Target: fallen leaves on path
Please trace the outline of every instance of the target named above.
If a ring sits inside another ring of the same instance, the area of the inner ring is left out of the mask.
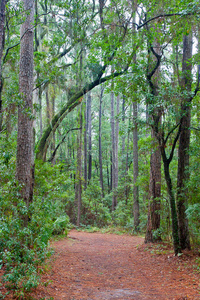
[[[183,255],[182,257],[174,257],[172,252],[160,255],[146,250],[147,246],[143,245],[143,238],[125,235],[80,232],[73,230],[69,233],[68,238],[59,241],[53,242],[52,247],[56,250],[51,260],[51,267],[49,271],[43,275],[42,282],[50,283],[45,287],[46,284],[39,287],[32,295],[35,299],[76,300],[80,299],[95,300],[112,300],[117,299],[126,300],[130,299],[141,300],[187,300],[200,300],[199,274],[193,272],[193,268],[188,268],[189,258]]]
[[[174,257],[172,253],[168,255],[152,255],[149,251],[145,251],[144,246],[140,247],[143,243],[143,238],[125,235],[121,235],[79,232],[72,230],[69,235],[68,239],[59,241],[52,243],[55,250],[54,260],[50,272],[44,276],[43,280],[51,282],[46,288],[41,288],[37,290],[37,295],[38,299],[44,297],[48,300],[51,296],[56,300],[64,299],[69,300],[87,299],[89,300],[134,299],[138,300],[142,299],[177,300],[192,299],[190,300],[200,299],[199,286],[199,276],[194,273],[184,266],[184,262],[182,258]]]

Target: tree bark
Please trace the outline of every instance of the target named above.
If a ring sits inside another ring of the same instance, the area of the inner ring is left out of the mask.
[[[117,202],[118,192],[117,193],[118,186],[118,176],[119,178],[118,169],[118,156],[119,140],[119,108],[120,98],[118,94],[117,98],[116,109],[116,113],[115,130],[115,192],[116,199],[115,201],[117,205],[118,200]]]
[[[174,194],[173,189],[172,182],[169,169],[170,162],[166,157],[164,146],[162,146],[161,149],[161,153],[163,161],[165,178],[167,186],[170,204],[172,221],[172,229],[173,243],[174,251],[175,255],[176,255],[181,252],[181,250],[179,238],[178,221],[176,207],[176,203]]]
[[[151,136],[153,140],[153,147],[151,156],[150,161],[150,175],[149,190],[149,194],[148,215],[147,228],[145,238],[145,242],[154,242],[158,240],[161,240],[161,236],[159,231],[160,225],[160,208],[161,186],[161,155],[159,146],[156,141],[156,136],[153,128],[151,131]],[[161,127],[161,118],[162,114],[160,106],[153,109],[153,117],[148,115],[148,104],[147,107],[147,111],[146,118],[147,122],[152,119],[154,123],[154,128],[157,128],[159,131]],[[160,75],[160,67],[159,65],[152,76],[151,81],[153,85],[153,94],[155,98],[159,95]],[[153,58],[151,62],[149,58],[149,66],[155,65],[157,60],[156,55],[161,56],[161,46],[157,40],[155,40],[153,48]]]
[[[191,249],[189,234],[188,221],[186,215],[187,201],[188,195],[187,182],[189,179],[189,156],[190,134],[190,118],[191,120],[190,105],[191,90],[192,80],[192,65],[191,61],[192,57],[192,33],[188,34],[190,35],[184,36],[183,45],[182,75],[181,86],[183,92],[186,92],[186,96],[183,95],[183,99],[181,105],[181,112],[182,116],[181,121],[181,129],[179,141],[178,156],[178,161],[177,184],[177,207],[179,227],[179,237],[180,241],[181,249]]]
[[[40,110],[39,111],[39,122],[40,134],[40,138],[42,137],[43,129],[43,125],[42,110],[42,93],[41,88],[39,88],[38,97]]]
[[[77,211],[77,225],[79,228],[81,221],[81,214],[82,196],[82,109],[80,109],[79,112],[79,120],[80,130],[78,131],[77,138],[77,163],[76,182],[76,193]]]
[[[21,26],[21,36],[20,59],[19,85],[21,97],[24,103],[18,107],[18,124],[17,147],[16,172],[16,178],[20,186],[20,190],[21,196],[28,207],[30,202],[32,201],[33,193],[33,183],[34,179],[33,172],[33,106],[32,102],[33,86],[33,45],[34,31],[32,27],[34,22],[34,0],[23,0],[24,5],[24,9],[27,13],[26,18],[24,22]]]
[[[139,229],[139,225],[140,221],[139,219],[140,215],[139,210],[139,189],[137,184],[138,174],[139,176],[138,159],[138,122],[137,124],[138,111],[137,96],[136,98],[137,93],[137,89],[135,87],[132,101],[133,99],[133,210],[134,224],[134,228],[137,232]],[[132,2],[133,23],[135,23],[136,18],[137,4],[137,0],[136,0]],[[135,24],[133,24],[133,38],[135,35],[136,31]],[[137,62],[137,58],[135,53],[133,60],[136,65]]]
[[[164,167],[165,180],[167,185],[168,192],[170,203],[171,214],[172,220],[172,233],[174,250],[175,256],[181,251],[179,239],[178,227],[178,221],[175,198],[170,174],[169,167],[173,157],[176,144],[178,140],[180,133],[180,129],[179,129],[173,142],[172,148],[168,159],[165,150],[167,139],[164,139],[164,134],[163,129],[161,125],[162,107],[159,105],[154,108],[151,114],[152,122],[151,126],[157,139],[158,140]],[[157,97],[159,92],[157,79],[154,82],[154,75],[159,69],[161,61],[161,55],[155,51],[151,44],[149,47],[149,59],[151,52],[155,58],[155,62],[153,65],[153,67],[149,64],[147,72],[147,80],[149,84],[151,96],[149,104],[154,105],[156,104]]]
[[[103,178],[103,174],[102,157],[102,142],[101,138],[102,132],[102,106],[103,90],[103,86],[101,86],[100,98],[99,111],[99,162],[100,176],[101,192],[102,199],[104,196],[104,189]]]
[[[139,171],[138,164],[138,133],[137,114],[138,108],[137,102],[133,102],[133,126],[134,124],[133,133],[133,209],[134,223],[134,227],[137,232],[139,229],[139,222],[140,224],[139,215],[140,217],[139,210],[139,191],[137,183],[138,175]]]
[[[49,87],[47,84],[46,91],[46,112],[47,124],[50,124],[51,117],[50,116],[50,108],[49,93]]]
[[[53,92],[51,100],[51,113],[50,118],[52,119],[54,117],[55,113],[55,87],[53,87]],[[56,142],[55,131],[52,137],[51,148],[51,152],[54,153],[55,149],[55,144]],[[55,154],[53,160],[51,160],[52,164],[56,165],[55,164]]]
[[[87,152],[88,146],[87,142],[88,126],[87,109],[87,99],[85,96],[85,108],[84,112],[85,118],[84,135],[84,187],[85,191],[87,187],[88,174],[87,167],[88,167],[87,158]]]
[[[110,193],[112,191],[113,185],[113,169],[112,158],[113,160],[112,155],[112,148],[109,152],[110,156]]]
[[[92,175],[92,132],[91,127],[92,129],[91,118],[91,100],[92,102],[91,94],[92,93],[88,92],[87,103],[87,108],[88,132],[88,183],[90,182]]]
[[[127,138],[126,153],[125,170],[125,192],[126,206],[128,203],[129,194],[130,190],[130,185],[128,179],[129,162],[129,154],[130,134],[131,121],[132,111],[132,106],[130,106],[129,124],[128,129]]]
[[[3,113],[2,104],[2,92],[3,86],[2,69],[2,57],[4,48],[5,32],[5,12],[6,0],[1,0],[0,7],[0,133],[2,129],[3,116],[2,113]]]
[[[124,168],[125,164],[125,140],[126,136],[125,131],[122,136],[122,147],[121,151],[122,151],[121,157],[122,161],[122,168]],[[125,96],[123,96],[122,99],[122,125],[124,129],[125,127]],[[125,172],[125,169],[121,172],[123,172],[123,176]]]
[[[109,169],[109,165],[107,161],[106,171],[107,169],[107,184],[108,192],[112,191],[111,190],[110,185],[110,178]]]
[[[114,92],[111,92],[111,129],[112,147],[112,183],[112,190],[113,194],[112,201],[112,211],[114,211],[116,207],[117,203],[116,190],[115,191],[116,181],[116,151],[115,134],[115,121],[114,116],[115,118],[114,109]]]
[[[153,145],[153,151],[151,155],[150,162],[150,172],[149,193],[148,218],[147,224],[147,228],[145,238],[145,243],[159,241],[157,240],[161,240],[161,237],[159,232],[155,235],[154,236],[154,232],[160,228],[160,211],[161,207],[160,207],[161,185],[161,155],[160,150],[156,144],[155,146],[156,138],[154,133],[152,129],[152,137],[154,142]]]

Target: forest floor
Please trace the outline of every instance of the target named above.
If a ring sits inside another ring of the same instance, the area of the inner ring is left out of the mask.
[[[193,264],[197,258],[192,252],[186,253],[179,257],[175,257],[171,248],[165,245],[145,245],[142,237],[123,235],[95,233],[81,232],[71,229],[68,238],[53,242],[51,246],[54,248],[55,252],[51,258],[48,267],[48,271],[43,275],[42,280],[43,284],[37,288],[30,299],[35,299],[76,300],[80,299],[95,300],[112,300],[117,299],[126,300],[130,299],[141,300],[145,299],[154,300],[170,300],[200,299],[200,273],[194,270]]]

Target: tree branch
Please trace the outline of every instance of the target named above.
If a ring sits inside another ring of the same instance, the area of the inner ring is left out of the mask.
[[[19,45],[21,42],[21,41],[25,35],[28,31],[33,29],[33,27],[34,29],[36,25],[33,26],[27,29],[21,37],[19,42],[14,45],[7,48],[6,51],[5,55],[4,56],[2,61],[4,65],[5,61],[5,60],[8,54],[9,50],[10,50],[15,47]]]
[[[189,128],[195,130],[200,131],[200,128],[192,127]]]
[[[169,137],[180,124],[180,121],[177,125],[176,123],[176,127],[175,125],[173,129],[172,127],[172,130],[168,132],[168,133],[165,139],[164,140],[164,144],[166,144]]]
[[[3,58],[2,63],[4,64],[9,51],[10,50],[19,45],[20,43],[19,41],[18,43],[14,45],[7,48],[6,51],[6,52]]]
[[[147,75],[147,80],[150,82],[152,82],[151,79],[154,74],[160,65],[161,60],[162,56],[162,55],[157,54],[152,46],[151,45],[150,49],[154,56],[156,57],[157,61],[155,66],[152,71],[148,74]]]
[[[182,14],[184,13],[170,13],[172,14],[168,13],[170,14],[161,14],[153,17],[145,21],[145,22],[140,25],[139,25],[136,23],[133,24],[136,25],[137,29],[138,30],[143,27],[147,25],[149,25],[147,24],[157,19],[169,17],[178,16],[182,17],[183,16],[187,16],[194,15],[194,13]]]
[[[190,99],[190,103],[191,102],[198,92],[199,90],[200,92],[200,65],[198,65],[198,70],[197,81],[196,88],[194,92],[194,93]]]
[[[47,151],[50,141],[51,136],[55,131],[58,127],[66,115],[82,102],[82,96],[95,87],[101,84],[102,83],[119,76],[125,73],[127,70],[132,59],[133,55],[133,53],[132,53],[129,58],[127,65],[124,69],[124,70],[120,72],[116,72],[102,78],[103,75],[107,65],[103,66],[96,79],[90,83],[85,85],[82,89],[72,96],[64,107],[55,115],[50,124],[43,133],[42,137],[39,141],[37,147],[37,149],[36,158],[45,160],[46,151]],[[132,51],[135,52],[136,50]]]
[[[64,142],[67,135],[70,131],[79,130],[82,128],[71,128],[73,129],[69,129],[62,139],[61,141],[56,147],[51,156],[48,160],[48,162],[52,162],[55,156],[58,149],[63,142]]]
[[[179,128],[178,132],[174,140],[170,154],[169,158],[168,159],[167,158],[169,165],[172,160],[174,153],[174,149],[175,151],[176,144],[179,138],[181,131],[181,123],[180,121]]]
[[[192,129],[198,131],[200,131],[200,128],[190,127]]]
[[[33,90],[33,91],[42,86],[43,84],[46,88],[46,86],[50,81],[51,80],[47,79],[38,84],[36,86]]]

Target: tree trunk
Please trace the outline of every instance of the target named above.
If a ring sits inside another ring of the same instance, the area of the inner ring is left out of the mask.
[[[107,161],[107,169],[106,167],[107,171],[107,181],[108,191],[109,193],[111,189],[110,188],[110,178],[109,169],[109,165]]]
[[[169,168],[169,162],[166,158],[166,156],[165,151],[163,147],[161,147],[161,153],[163,161],[164,166],[164,170],[165,178],[167,186],[170,203],[171,212],[172,222],[172,231],[173,243],[174,251],[175,255],[176,255],[181,252],[178,230],[178,221],[176,207],[175,196],[174,196],[172,183]]]
[[[19,84],[20,93],[23,100],[23,104],[19,106],[18,111],[18,125],[17,148],[16,171],[16,178],[18,182],[21,186],[20,194],[28,208],[30,202],[32,201],[33,191],[33,183],[34,179],[33,172],[33,108],[32,100],[33,88],[33,43],[34,31],[32,27],[34,22],[34,1],[23,0],[24,6],[24,10],[28,12],[26,18],[24,22],[21,26],[21,36],[20,59]]]
[[[137,184],[138,174],[139,176],[138,159],[138,124],[137,122],[138,112],[137,95],[137,90],[135,87],[132,100],[134,101],[133,104],[133,210],[134,224],[134,228],[137,232],[139,229],[139,222],[140,224],[139,215],[139,189]],[[133,29],[133,40],[136,33],[135,23],[136,19],[137,4],[137,0],[133,1],[132,2],[133,24],[132,31]],[[134,63],[137,64],[137,60],[136,53],[133,58]]]
[[[92,140],[91,119],[91,94],[92,93],[88,92],[87,103],[87,109],[88,125],[88,184],[91,179],[92,173]]]
[[[127,141],[126,153],[125,170],[125,192],[126,206],[128,203],[128,199],[130,190],[130,186],[128,180],[129,161],[129,152],[130,136],[131,119],[132,113],[132,106],[130,106],[129,124],[128,128]]]
[[[43,125],[42,110],[42,93],[41,88],[39,88],[38,97],[40,110],[39,111],[39,122],[40,134],[40,138],[41,138],[43,131]]]
[[[133,127],[134,125],[133,132],[133,209],[134,223],[134,227],[137,232],[139,228],[139,221],[140,223],[139,216],[139,191],[137,183],[138,173],[139,172],[138,167],[138,133],[137,114],[138,108],[137,102],[133,102]]]
[[[85,108],[84,112],[85,118],[84,135],[84,188],[86,191],[87,185],[88,176],[87,167],[88,167],[87,160],[87,151],[88,147],[87,142],[88,138],[87,140],[88,128],[87,111],[87,99],[85,96]]]
[[[118,184],[118,152],[119,136],[119,108],[120,98],[118,94],[117,98],[116,109],[116,113],[115,130],[115,192],[116,199],[115,201],[117,206],[117,200],[118,192],[117,194]]]
[[[180,132],[179,130],[174,140],[171,152],[168,159],[167,158],[165,150],[166,143],[164,139],[162,128],[160,123],[162,114],[162,108],[156,107],[151,115],[152,119],[152,127],[154,131],[155,135],[159,142],[160,149],[164,167],[165,178],[168,190],[171,211],[172,223],[172,231],[174,251],[175,255],[181,252],[179,240],[178,225],[178,221],[176,207],[175,197],[173,191],[172,183],[169,170],[169,166],[174,154],[174,151]],[[156,57],[157,61],[155,66],[153,70],[147,74],[147,79],[149,83],[150,90],[152,98],[150,99],[152,105],[153,104],[157,103],[156,102],[156,96],[158,95],[158,88],[152,77],[158,69],[160,65],[161,60],[161,56],[156,53],[154,49],[150,47],[151,51]],[[152,99],[155,100],[155,102],[152,103]]]
[[[81,215],[82,189],[82,112],[80,108],[79,115],[79,119],[80,129],[77,134],[77,163],[76,182],[76,192],[77,210],[77,225],[79,228],[81,220]]]
[[[145,238],[145,242],[154,242],[161,239],[160,233],[158,230],[160,227],[160,208],[161,186],[161,156],[160,149],[156,141],[156,136],[154,131],[156,127],[160,131],[162,118],[161,120],[162,113],[160,107],[155,107],[153,111],[153,116],[148,116],[148,103],[147,108],[146,120],[153,120],[154,124],[154,129],[151,130],[151,136],[153,139],[153,147],[150,162],[150,171],[149,194],[148,215],[147,228]],[[159,94],[160,76],[160,67],[158,66],[155,72],[152,76],[151,81],[153,85],[153,89],[152,91],[156,102],[156,98]],[[149,63],[151,66],[156,64],[157,59],[155,53],[160,56],[161,54],[160,46],[159,42],[155,39],[154,46],[154,53],[152,61],[149,60]],[[153,233],[157,230],[156,234]]]
[[[122,175],[123,179],[125,176],[125,170],[126,162],[125,147],[125,143],[126,135],[125,131],[124,131],[122,135],[122,140],[121,157],[121,161]],[[122,127],[125,129],[125,96],[123,96],[122,99]]]
[[[3,87],[2,72],[2,58],[4,46],[5,32],[5,10],[6,0],[1,0],[0,7],[0,133],[2,129],[2,123],[3,119],[2,112],[2,91]]]
[[[101,85],[100,101],[99,110],[99,162],[100,176],[101,192],[102,199],[104,196],[104,190],[103,179],[103,175],[102,158],[102,144],[101,137],[102,133],[101,131],[102,127],[101,129],[102,121],[102,106],[103,90],[103,86]]]
[[[53,116],[54,118],[55,112],[55,86],[53,89],[53,92],[51,100],[51,113],[50,117],[52,121]],[[54,153],[55,149],[56,138],[55,137],[55,132],[54,132],[52,137],[51,148],[51,152]],[[52,160],[51,159],[52,164],[56,165],[55,164],[55,154]]]
[[[183,95],[183,100],[181,104],[181,111],[182,115],[181,122],[181,131],[179,140],[178,157],[178,162],[177,185],[177,207],[179,227],[179,237],[180,241],[181,249],[191,249],[190,242],[189,234],[188,221],[186,216],[187,200],[188,197],[187,182],[189,179],[189,156],[190,134],[190,121],[191,117],[190,110],[190,104],[192,77],[192,66],[191,62],[192,56],[192,33],[188,34],[190,35],[184,36],[183,45],[183,50],[182,73],[181,87],[184,94],[186,91],[186,96]]]
[[[157,232],[154,236],[154,232],[160,228],[160,207],[161,185],[161,155],[160,150],[157,145],[155,145],[156,140],[155,139],[155,135],[152,129],[152,136],[154,143],[153,149],[150,160],[150,172],[149,193],[148,218],[147,227],[145,238],[145,243],[159,241],[157,240],[161,240],[161,237],[159,232]]]
[[[111,128],[112,146],[112,190],[113,194],[112,201],[112,211],[114,211],[117,204],[117,199],[115,187],[116,185],[116,151],[115,134],[115,123],[114,116],[115,118],[114,111],[114,92],[111,92]]]
[[[46,112],[47,124],[50,124],[50,119],[51,121],[50,114],[50,109],[49,94],[49,87],[47,84],[46,91]]]

